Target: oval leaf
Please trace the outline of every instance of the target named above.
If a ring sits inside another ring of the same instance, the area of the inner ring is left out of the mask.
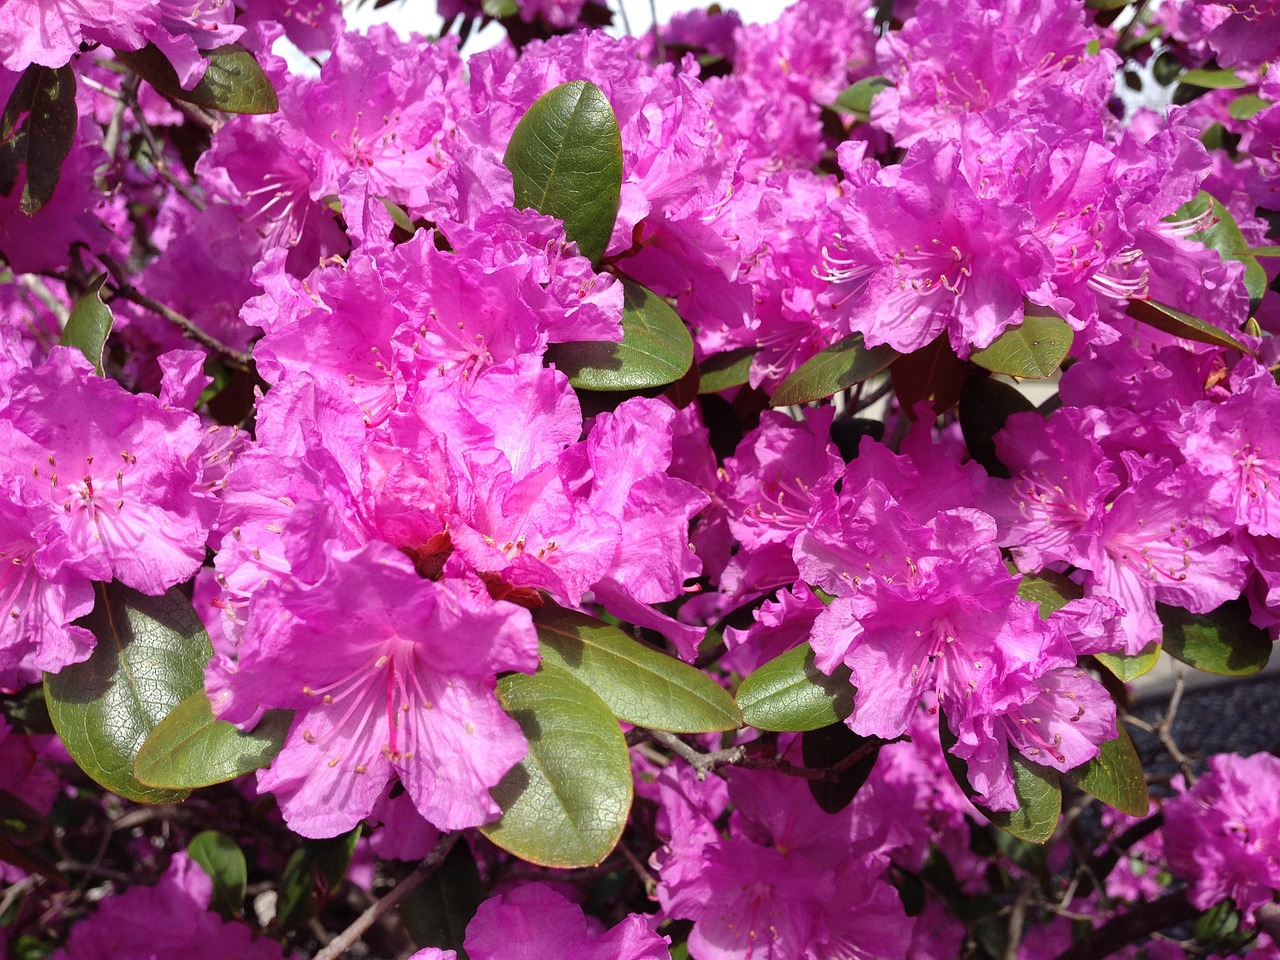
[[[842,665],[831,677],[824,674],[815,666],[812,648],[805,643],[777,657],[758,668],[742,682],[737,693],[737,702],[746,723],[761,730],[802,732],[819,729],[842,721],[853,712],[854,696],[850,671]]]
[[[154,728],[143,743],[134,762],[134,777],[147,786],[171,789],[192,789],[224,782],[267,765],[281,749],[292,719],[292,710],[269,710],[251,733],[245,733],[231,723],[213,718],[206,691],[202,687],[185,699]]]
[[[466,929],[481,904],[488,896],[469,843],[456,843],[438,869],[429,876],[424,883],[405,898],[400,907],[400,915],[405,927],[416,946],[456,951],[459,960],[467,960],[464,944]]]
[[[1157,603],[1157,611],[1164,627],[1163,636],[1164,650],[1177,659],[1199,670],[1223,676],[1248,676],[1259,672],[1267,665],[1274,645],[1266,631],[1251,624],[1248,602],[1242,598],[1229,602],[1206,614],[1196,614],[1177,607]]]
[[[1131,300],[1126,312],[1135,319],[1177,337],[1218,346],[1235,349],[1245,353],[1252,353],[1245,345],[1229,333],[1208,322],[1165,304],[1152,300]]]
[[[251,54],[239,44],[234,43],[203,53],[209,63],[202,78],[190,89],[183,88],[176,72],[163,53],[152,43],[139,50],[115,50],[116,57],[165,96],[209,109],[241,114],[271,114],[279,109],[278,99],[269,79]]]
[[[630,810],[633,788],[629,754],[622,731],[608,707],[585,685],[559,668],[542,666],[535,675],[513,674],[499,681],[497,694],[508,714],[519,723],[529,743],[529,753],[491,792],[503,810],[502,820],[479,828],[491,841],[519,858],[543,866],[568,868],[598,865],[613,850],[625,826]]]
[[[60,340],[61,345],[74,347],[80,350],[90,362],[99,376],[104,375],[103,358],[106,341],[111,331],[114,320],[112,312],[101,300],[100,294],[106,275],[102,274],[95,278],[86,291],[77,301],[70,314]]]
[[[351,831],[333,838],[306,841],[291,856],[284,869],[279,882],[274,924],[282,931],[289,931],[306,923],[318,914],[332,893],[336,891],[345,877],[361,833],[361,826],[357,825]]]
[[[877,94],[884,89],[893,85],[891,81],[882,76],[873,76],[861,80],[842,91],[831,105],[831,109],[838,113],[850,115],[863,122],[870,121],[872,102]]]
[[[812,357],[783,381],[771,397],[770,405],[777,406],[805,403],[824,399],[864,381],[888,368],[902,354],[887,345],[866,348],[861,333],[855,333],[841,340]]]
[[[994,436],[1002,430],[1009,416],[1017,413],[1034,411],[1034,404],[1013,386],[989,377],[976,376],[969,379],[961,390],[959,416],[962,434],[971,457],[983,466],[991,476],[1007,479],[1010,475],[1008,469],[999,459],[994,441]]]
[[[1144,818],[1150,810],[1147,784],[1141,761],[1129,736],[1122,726],[1118,726],[1119,737],[1101,744],[1099,756],[1069,771],[1064,775],[1081,789],[1105,803],[1131,816]]]
[[[823,811],[829,814],[838,813],[849,805],[870,776],[884,741],[874,737],[865,737],[855,733],[841,722],[816,730],[805,732],[801,738],[802,759],[806,767],[817,769],[828,769],[836,766],[858,753],[862,755],[830,780],[807,779],[810,793]]]
[[[140,783],[133,775],[133,764],[141,746],[156,725],[193,692],[203,689],[203,669],[212,656],[210,641],[189,600],[176,587],[159,597],[149,597],[117,583],[95,584],[96,600],[93,612],[76,622],[91,631],[98,641],[89,659],[44,677],[49,714],[62,741],[81,769],[107,789],[138,802],[167,803],[183,799],[189,791],[157,789]]]
[[[992,372],[1022,379],[1049,379],[1055,374],[1069,351],[1074,339],[1074,332],[1065,320],[1041,307],[1028,306],[1023,322],[1017,326],[1007,329],[990,345],[972,353],[969,360]]]
[[[1207,89],[1238,89],[1248,86],[1248,82],[1237,76],[1232,69],[1193,69],[1182,74],[1179,78],[1179,82]]]
[[[543,663],[563,669],[591,688],[619,719],[638,726],[679,733],[700,733],[735,729],[743,724],[737,705],[727,692],[703,672],[641,643],[619,629],[594,618],[547,603],[534,612],[534,623],[539,636]]]
[[[551,345],[546,352],[546,359],[567,375],[574,388],[595,391],[631,391],[663,386],[682,378],[693,364],[693,343],[686,326],[666,301],[640,284],[624,279],[623,338],[620,343],[581,341]]]
[[[1064,575],[1053,570],[1044,570],[1037,574],[1022,576],[1016,592],[1020,598],[1037,603],[1041,618],[1046,619],[1055,613],[1072,600],[1083,597],[1083,589]]]
[[[902,409],[913,420],[916,415],[915,406],[922,401],[928,402],[937,416],[946,412],[958,403],[964,384],[973,372],[972,368],[955,353],[945,332],[927,345],[903,357],[892,366],[891,375],[893,390]]]
[[[244,853],[236,842],[218,831],[208,830],[197,834],[189,843],[187,851],[191,859],[198,863],[213,882],[213,888],[210,907],[225,918],[230,919],[242,913],[247,884],[247,867]]]
[[[577,242],[581,254],[597,264],[607,247],[619,207],[623,160],[620,130],[612,108],[602,89],[589,82],[580,80],[562,84],[540,97],[526,112],[512,134],[503,159],[512,174],[516,207],[529,208],[563,220],[567,237]]]
[[[1151,671],[1159,660],[1161,649],[1159,645],[1154,642],[1138,654],[1130,655],[1111,653],[1098,653],[1093,655],[1095,659],[1118,679],[1127,683]]]
[[[1170,219],[1177,221],[1184,221],[1207,216],[1209,226],[1189,235],[1189,239],[1199,241],[1209,248],[1217,251],[1224,260],[1232,259],[1242,262],[1245,266],[1244,282],[1253,308],[1259,303],[1267,290],[1269,281],[1265,270],[1253,254],[1234,217],[1226,207],[1206,191],[1202,191],[1175,212]]]
[[[16,185],[21,167],[26,169],[27,177],[19,203],[20,211],[29,216],[34,215],[51,199],[59,180],[62,165],[74,142],[77,127],[76,88],[75,74],[70,64],[55,68],[32,64],[25,69],[11,93],[0,119],[0,194],[9,195]]]
[[[743,347],[710,357],[700,365],[700,380],[698,390],[698,394],[712,394],[748,383],[752,361],[757,351],[755,347]]]

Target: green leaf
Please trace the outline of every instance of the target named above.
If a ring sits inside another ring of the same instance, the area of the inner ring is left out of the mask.
[[[561,668],[592,689],[617,718],[638,726],[680,733],[699,733],[737,729],[743,722],[734,699],[705,673],[633,639],[621,630],[589,616],[546,603],[533,616],[540,642],[543,663]]]
[[[278,99],[270,81],[250,52],[236,42],[203,53],[208,65],[202,78],[190,89],[183,88],[176,72],[164,54],[152,43],[139,50],[115,50],[117,58],[162,94],[172,99],[190,103],[208,109],[240,114],[270,114],[279,110]]]
[[[770,400],[771,406],[799,404],[824,399],[864,381],[888,368],[901,354],[887,345],[866,348],[861,333],[856,333],[842,339],[808,360],[781,383]]]
[[[1131,300],[1126,312],[1135,319],[1177,337],[1238,350],[1245,353],[1252,353],[1245,345],[1229,333],[1206,321],[1154,300]]]
[[[624,279],[623,338],[621,343],[581,341],[550,345],[545,358],[566,374],[574,388],[595,391],[631,391],[663,386],[678,380],[689,370],[693,362],[693,342],[685,324],[666,301],[640,284]]]
[[[494,19],[500,19],[518,14],[520,9],[515,0],[483,0],[482,9],[485,15]]]
[[[281,931],[287,932],[306,923],[316,916],[344,879],[362,829],[358,825],[350,831],[337,837],[321,840],[308,840],[292,854],[282,874],[278,892],[275,923]]]
[[[1064,775],[1081,789],[1105,803],[1131,816],[1142,817],[1148,815],[1150,803],[1145,775],[1141,761],[1129,736],[1122,725],[1117,724],[1119,737],[1101,744],[1099,756],[1069,771]]]
[[[1216,250],[1224,260],[1238,260],[1245,265],[1244,283],[1252,304],[1256,307],[1266,292],[1269,283],[1265,270],[1250,251],[1250,247],[1229,210],[1207,192],[1202,191],[1173,214],[1171,219],[1175,221],[1188,220],[1208,216],[1211,225],[1190,235],[1189,239],[1203,243],[1206,247]]]
[[[459,960],[467,960],[464,944],[466,928],[488,894],[468,843],[461,842],[454,845],[440,867],[403,901],[399,910],[404,924],[416,946],[456,951]]]
[[[1273,104],[1253,93],[1241,95],[1228,105],[1228,115],[1235,120],[1246,121]]]
[[[1266,666],[1274,646],[1266,631],[1251,624],[1249,603],[1242,598],[1229,602],[1206,614],[1195,614],[1178,607],[1157,603],[1157,611],[1164,627],[1163,636],[1164,650],[1177,659],[1199,670],[1223,676],[1248,676],[1259,672]]]
[[[812,648],[806,642],[760,666],[742,682],[737,693],[737,702],[746,723],[762,730],[782,732],[802,732],[819,729],[844,720],[853,712],[854,693],[848,668],[841,666],[829,677],[815,666]]]
[[[700,365],[700,373],[699,394],[712,394],[748,383],[752,361],[757,351],[756,347],[743,347],[710,357]]]
[[[60,345],[78,348],[90,362],[99,376],[104,375],[103,358],[106,341],[111,331],[114,320],[111,309],[102,302],[100,292],[106,277],[105,273],[97,276],[86,291],[77,301],[70,314],[60,340]]]
[[[1091,10],[1106,11],[1119,10],[1130,4],[1134,0],[1085,0],[1085,7]]]
[[[512,174],[516,207],[533,209],[563,220],[567,237],[577,242],[581,254],[597,264],[607,248],[619,207],[623,160],[620,130],[612,108],[602,89],[589,82],[580,80],[562,84],[540,97],[526,112],[512,134],[503,161]]]
[[[186,596],[175,587],[160,597],[149,597],[117,583],[95,584],[96,602],[92,613],[76,622],[94,634],[97,643],[89,659],[44,676],[46,699],[53,725],[76,763],[99,784],[120,795],[139,802],[168,803],[184,799],[189,791],[157,789],[140,783],[133,775],[133,763],[144,741],[159,722],[192,693],[203,688],[204,669],[213,652],[205,629]]]
[[[802,758],[805,766],[814,769],[826,769],[834,767],[859,751],[867,751],[861,758],[840,772],[834,780],[807,780],[810,792],[821,809],[828,814],[838,813],[849,805],[870,776],[884,741],[874,737],[865,737],[855,733],[842,723],[836,723],[829,726],[803,733],[801,738]]]
[[[1245,249],[1244,253],[1254,257],[1276,257],[1280,256],[1280,245],[1275,245]]]
[[[269,764],[282,747],[292,719],[292,710],[269,710],[252,732],[245,733],[231,723],[213,718],[206,691],[201,687],[186,698],[153,729],[140,748],[134,763],[134,776],[142,783],[152,787],[172,789],[192,789],[225,782]]]
[[[975,351],[970,356],[971,361],[992,372],[1022,379],[1049,379],[1055,374],[1073,344],[1074,332],[1066,321],[1044,308],[1029,305],[1020,325],[1007,329],[989,346]],[[1032,309],[1045,312],[1032,313]]]
[[[209,906],[225,919],[231,919],[242,914],[247,884],[247,868],[245,856],[239,845],[229,837],[215,830],[207,830],[197,834],[189,843],[187,851],[191,859],[198,863],[213,882],[212,898]]]
[[[75,73],[70,65],[54,68],[31,64],[24,70],[12,92],[0,117],[0,194],[8,196],[16,185],[20,168],[25,168],[27,175],[19,205],[22,212],[29,216],[34,215],[51,199],[59,180],[62,165],[74,142],[77,128],[76,87]]]
[[[959,407],[959,419],[966,446],[972,458],[984,467],[990,475],[1007,479],[1010,475],[1008,469],[998,458],[994,438],[1004,427],[1008,418],[1016,413],[1033,412],[1035,408],[1031,401],[1015,387],[989,377],[976,376],[968,379],[962,388]]]
[[[892,82],[881,75],[863,79],[848,87],[839,94],[831,107],[835,112],[853,116],[862,122],[869,122],[873,98],[883,89],[893,86]]]
[[[542,665],[535,675],[513,674],[499,680],[498,696],[508,714],[517,721],[529,742],[529,753],[491,792],[504,811],[500,821],[479,828],[494,843],[522,859],[542,866],[568,868],[598,865],[613,850],[625,826],[630,810],[633,786],[629,755],[622,731],[609,708],[587,686],[556,666]]]
[[[1179,79],[1181,83],[1208,89],[1237,89],[1249,86],[1248,82],[1240,78],[1230,69],[1194,69],[1182,74]]]
[[[1118,679],[1127,683],[1151,671],[1159,660],[1161,649],[1159,645],[1152,641],[1143,651],[1133,655],[1110,653],[1097,653],[1092,656]]]
[[[1072,600],[1083,597],[1083,589],[1064,575],[1051,570],[1045,570],[1035,574],[1022,576],[1016,592],[1020,598],[1037,603],[1041,618],[1046,619],[1055,613]]]

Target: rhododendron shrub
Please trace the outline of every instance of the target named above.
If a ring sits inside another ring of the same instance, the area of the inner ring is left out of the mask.
[[[684,13],[642,39],[607,35],[603,3],[444,3],[442,37],[345,32],[334,3],[7,0],[0,17],[0,957],[575,957],[583,960],[1275,956],[1280,935],[1280,761],[1266,754],[1197,756],[1173,737],[1180,690],[1155,724],[1137,716],[1129,687],[1162,657],[1232,678],[1260,672],[1280,631],[1280,8],[1268,3],[798,0],[770,25],[718,8]],[[477,21],[499,20],[508,40],[475,55],[464,44]],[[294,73],[277,51],[284,37],[317,62]]]

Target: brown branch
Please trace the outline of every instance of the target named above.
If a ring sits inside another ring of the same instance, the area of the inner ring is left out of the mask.
[[[1189,902],[1185,890],[1179,890],[1154,901],[1136,904],[1126,911],[1113,917],[1076,944],[1058,955],[1057,960],[1101,960],[1132,944],[1136,943],[1159,930],[1189,921],[1199,915],[1200,911]]]

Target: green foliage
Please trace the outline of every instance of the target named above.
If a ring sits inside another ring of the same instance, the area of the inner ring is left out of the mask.
[[[1168,305],[1152,300],[1131,300],[1127,309],[1128,315],[1139,321],[1177,337],[1250,353],[1249,349],[1233,335],[1206,321]]]
[[[624,279],[623,338],[621,343],[582,341],[550,345],[545,358],[567,375],[571,384],[578,389],[594,391],[632,391],[664,386],[680,380],[693,364],[693,341],[682,320],[664,299],[641,285]]]
[[[69,753],[87,774],[107,789],[142,803],[170,803],[186,797],[187,791],[150,788],[134,778],[133,763],[144,741],[159,722],[192,693],[203,688],[203,669],[213,654],[209,639],[189,600],[176,587],[159,597],[149,597],[117,583],[95,585],[96,601],[92,612],[77,623],[91,631],[98,642],[90,658],[44,678],[46,699],[53,724]]]
[[[622,731],[608,706],[587,686],[559,667],[543,664],[535,675],[513,674],[499,680],[498,696],[508,714],[518,723],[529,742],[529,753],[491,792],[503,810],[502,820],[479,828],[494,843],[522,859],[544,866],[566,868],[598,865],[613,850],[624,829],[630,811],[633,788],[629,754]]]
[[[699,394],[717,393],[724,390],[743,385],[748,382],[752,361],[757,351],[755,347],[743,347],[710,357],[700,365]]]
[[[1118,679],[1126,683],[1146,674],[1155,666],[1159,659],[1161,649],[1159,645],[1153,642],[1137,654],[1132,655],[1111,653],[1099,653],[1094,655],[1095,659]]]
[[[960,392],[959,419],[966,446],[972,458],[984,467],[991,476],[1009,478],[1009,471],[997,456],[994,438],[1003,428],[1009,416],[1018,413],[1035,411],[1035,407],[1020,391],[1006,383],[988,377],[976,376],[968,379]]]
[[[418,947],[435,947],[456,952],[459,960],[468,960],[463,945],[467,926],[481,904],[488,896],[469,845],[463,841],[454,845],[440,867],[402,902],[401,911],[408,932]]]
[[[114,320],[111,309],[101,301],[100,292],[107,275],[101,273],[90,284],[88,289],[76,302],[69,316],[60,340],[61,345],[74,347],[82,352],[92,365],[99,376],[104,374],[103,358],[106,341],[111,331]]]
[[[1193,69],[1182,74],[1179,79],[1181,83],[1206,89],[1239,89],[1249,85],[1248,81],[1241,78],[1231,69]]]
[[[854,696],[848,668],[841,666],[829,677],[816,668],[812,649],[806,642],[759,667],[742,682],[737,693],[737,702],[746,723],[763,730],[801,732],[820,729],[842,721],[853,712]]]
[[[888,368],[901,354],[887,345],[866,348],[861,333],[855,333],[839,341],[808,360],[781,383],[770,400],[772,407],[804,403],[824,399],[864,381]]]
[[[830,814],[838,813],[849,805],[871,774],[883,742],[877,738],[856,734],[843,723],[836,723],[825,727],[803,733],[801,739],[802,758],[805,766],[816,769],[831,769],[848,762],[851,757],[861,754],[859,758],[846,766],[832,780],[806,780],[810,792],[821,809]]]
[[[27,175],[18,207],[27,216],[35,215],[51,198],[59,180],[62,165],[74,142],[77,127],[76,76],[70,64],[55,69],[32,63],[24,70],[12,92],[0,117],[0,195],[9,196],[16,186],[20,170],[25,168]]]
[[[1118,725],[1118,737],[1101,745],[1099,756],[1069,771],[1064,775],[1081,789],[1105,803],[1131,816],[1142,817],[1147,815],[1150,803],[1145,776],[1140,759],[1130,737],[1122,726]]]
[[[1224,260],[1238,260],[1245,265],[1244,283],[1252,304],[1256,306],[1267,290],[1268,280],[1266,273],[1255,255],[1251,253],[1248,241],[1244,237],[1232,215],[1226,207],[1205,191],[1201,191],[1197,196],[1182,206],[1172,217],[1176,220],[1187,220],[1207,215],[1211,221],[1209,226],[1190,235],[1190,239],[1196,240],[1217,251]]]
[[[1180,661],[1205,672],[1226,676],[1248,676],[1261,671],[1269,660],[1274,645],[1266,631],[1251,624],[1248,600],[1238,599],[1229,602],[1206,614],[1196,614],[1177,607],[1157,603],[1157,611],[1164,627],[1163,642],[1165,651]]]
[[[586,615],[546,603],[534,613],[534,622],[539,636],[543,663],[563,670],[591,688],[617,718],[638,726],[680,733],[697,733],[737,729],[743,722],[737,706],[727,692],[704,673],[632,638],[620,629]]]
[[[1074,332],[1067,322],[1046,308],[1028,304],[1023,322],[1004,331],[992,344],[971,353],[970,361],[992,372],[1022,379],[1049,379],[1055,374],[1068,353],[1073,342]]]
[[[282,874],[279,886],[274,922],[283,933],[295,929],[307,923],[319,913],[344,879],[362,829],[358,826],[346,833],[330,839],[305,841],[291,856]]]
[[[863,79],[848,87],[839,94],[831,107],[836,112],[852,116],[864,123],[870,120],[872,102],[877,94],[885,88],[893,86],[892,82],[881,75]]]
[[[236,42],[203,53],[208,64],[202,77],[190,90],[183,87],[176,72],[164,54],[152,43],[138,50],[116,50],[116,57],[164,96],[208,109],[240,114],[271,114],[279,109],[278,99],[270,81],[251,53]]]
[[[567,237],[577,242],[581,254],[598,263],[608,244],[619,206],[623,158],[620,132],[615,114],[602,90],[590,82],[578,80],[558,86],[540,97],[526,112],[512,134],[503,161],[512,173],[516,207],[535,209],[563,220]]]
[[[212,830],[199,832],[190,842],[187,851],[192,860],[199,864],[213,882],[213,887],[210,908],[219,913],[225,919],[231,919],[242,914],[247,885],[247,866],[244,853],[236,842],[222,833]]]
[[[1045,570],[1035,574],[1023,575],[1017,589],[1018,597],[1037,603],[1041,617],[1047,619],[1072,600],[1081,598],[1084,590],[1064,575],[1051,570]]]

